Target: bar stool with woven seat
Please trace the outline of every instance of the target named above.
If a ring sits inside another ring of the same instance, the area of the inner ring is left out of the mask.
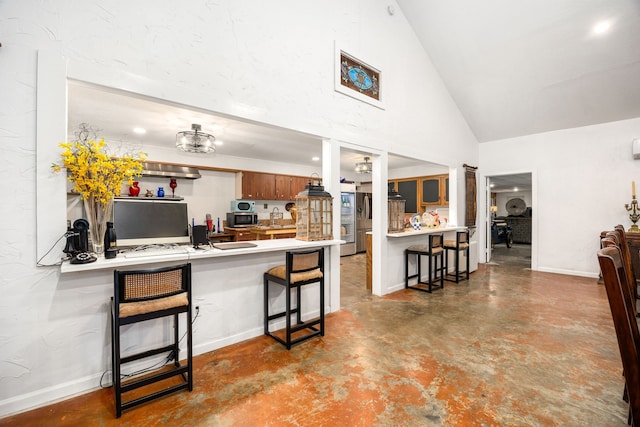
[[[469,232],[467,229],[462,231],[456,231],[456,240],[444,240],[445,257],[445,280],[452,281],[458,284],[460,280],[468,280],[469,278],[470,265],[469,252]],[[454,251],[455,269],[453,273],[449,273],[448,265],[449,255],[449,251]],[[462,251],[465,255],[466,259],[466,270],[461,272],[460,269],[460,254]]]
[[[284,345],[288,349],[297,344],[319,335],[324,337],[324,248],[305,251],[287,251],[286,256],[286,264],[277,266],[270,269],[264,274],[264,333]],[[302,287],[314,283],[319,283],[319,316],[306,321],[302,321],[302,312],[301,299]],[[269,285],[270,281],[285,287],[285,307],[284,311],[269,315]],[[270,331],[270,322],[281,317],[285,317],[286,324],[283,338]],[[294,288],[296,292],[296,306],[292,308],[291,299]],[[296,324],[292,325],[291,316],[296,314]],[[306,334],[301,332],[306,330]]]
[[[443,234],[428,234],[428,245],[413,245],[405,250],[405,288],[410,288],[431,293],[435,289],[439,289],[444,287],[443,256]],[[427,282],[422,282],[421,256],[428,256],[428,278]],[[409,275],[409,257],[416,254],[417,274]],[[417,284],[409,286],[409,280],[417,277]],[[433,280],[439,280],[440,284],[435,284]],[[427,285],[426,289],[420,285]],[[438,260],[440,261],[438,267]]]
[[[114,295],[112,299],[111,321],[112,325],[112,361],[113,383],[116,407],[116,417],[120,417],[123,410],[139,405],[182,389],[193,390],[192,362],[191,270],[191,263],[183,265],[142,270],[124,271],[114,271]],[[173,321],[172,343],[126,356],[121,356],[121,327],[157,318],[170,317]],[[123,381],[122,366],[128,363],[163,354],[167,354],[165,364],[154,373]],[[185,364],[180,364],[179,331],[179,316],[182,312],[186,314],[187,359]],[[150,387],[145,395],[140,388],[165,380],[164,387]],[[123,395],[132,391],[129,401],[123,402]],[[167,365],[173,360],[173,367],[167,370]],[[179,377],[177,381],[172,377]]]

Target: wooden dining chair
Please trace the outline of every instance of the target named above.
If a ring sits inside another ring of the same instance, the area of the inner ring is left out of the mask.
[[[626,237],[626,233],[622,225],[616,225],[613,231],[617,234],[619,239],[621,252],[625,266],[627,270],[628,279],[631,286],[633,290],[633,294],[634,298],[638,299],[637,284],[637,280],[635,272],[633,268],[633,264],[632,259],[631,250]],[[638,314],[637,309],[635,314]]]
[[[629,405],[629,423],[633,426],[640,426],[640,353],[639,349],[640,337],[634,311],[629,310],[631,295],[629,291],[624,264],[622,258],[620,248],[612,244],[599,250],[597,255],[602,273],[613,320],[622,361],[626,389]]]
[[[620,240],[619,233],[612,231],[606,233],[605,238],[601,239],[601,247],[607,247],[614,246],[619,249],[624,273],[624,277],[621,278],[622,282],[627,286],[630,298],[625,300],[629,310],[631,312],[636,316],[638,315],[637,307],[632,283],[635,279],[631,268],[625,261],[623,246],[623,244]]]

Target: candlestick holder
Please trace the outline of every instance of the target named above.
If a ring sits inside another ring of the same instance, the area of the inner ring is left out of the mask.
[[[640,218],[640,213],[638,207],[638,203],[636,199],[635,194],[632,198],[631,204],[625,204],[625,209],[630,212],[629,217],[633,224],[628,231],[631,232],[636,232],[640,233],[640,229],[636,223],[637,223]]]

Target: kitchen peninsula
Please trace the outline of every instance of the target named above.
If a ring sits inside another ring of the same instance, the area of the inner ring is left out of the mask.
[[[245,248],[224,250],[215,248],[199,249],[184,246],[185,252],[132,258],[126,258],[122,253],[112,260],[99,257],[97,261],[89,264],[73,265],[68,262],[62,263],[58,288],[63,293],[82,288],[83,299],[77,303],[81,308],[76,317],[80,321],[84,316],[83,312],[102,313],[100,323],[91,327],[100,331],[102,339],[88,344],[88,353],[102,357],[101,365],[108,367],[109,357],[101,346],[110,339],[108,323],[110,300],[113,289],[113,269],[146,269],[188,262],[192,263],[192,291],[193,305],[196,309],[193,334],[194,354],[201,354],[263,334],[263,274],[270,268],[284,263],[286,251],[325,247],[325,288],[326,314],[340,309],[339,260],[339,250],[340,240],[313,241],[309,242],[295,239],[270,239],[251,242],[256,246]],[[162,332],[156,333],[156,329],[141,325],[137,331],[129,331],[123,342],[123,348],[130,344],[139,346],[162,339]],[[304,307],[318,307],[318,292],[311,290],[302,294]],[[284,306],[284,294],[274,290],[270,300],[271,307],[276,310]],[[303,313],[303,318],[315,316],[315,312]]]
[[[388,250],[385,264],[387,267],[387,279],[390,285],[390,293],[404,288],[404,253],[405,249],[412,245],[419,244],[427,244],[427,235],[435,233],[443,233],[445,240],[454,239],[456,231],[466,230],[468,227],[460,226],[449,226],[437,228],[423,228],[420,230],[407,229],[406,231],[398,233],[387,233]],[[472,264],[471,272],[475,270],[475,263]],[[367,260],[367,265],[371,265],[371,261]],[[450,261],[449,266],[454,265]],[[411,269],[415,268],[412,264]]]

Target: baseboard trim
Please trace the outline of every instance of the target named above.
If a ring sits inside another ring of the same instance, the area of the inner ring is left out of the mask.
[[[571,270],[560,269],[543,267],[539,267],[533,271],[559,274],[575,276],[591,278],[595,278],[595,279],[599,278],[599,273],[586,272]]]

